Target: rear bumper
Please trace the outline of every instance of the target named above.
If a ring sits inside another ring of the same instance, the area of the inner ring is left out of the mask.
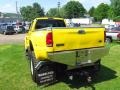
[[[100,59],[107,54],[108,54],[109,50],[109,48],[107,47],[101,47],[99,48],[94,48],[88,49],[84,49],[69,51],[65,51],[52,53],[48,53],[48,56],[51,61],[57,62],[68,65],[73,66],[89,65],[90,65]]]

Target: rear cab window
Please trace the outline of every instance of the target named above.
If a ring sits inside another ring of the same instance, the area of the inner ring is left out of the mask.
[[[66,27],[64,20],[50,19],[39,19],[41,20],[37,20],[35,28],[38,29],[49,27]]]

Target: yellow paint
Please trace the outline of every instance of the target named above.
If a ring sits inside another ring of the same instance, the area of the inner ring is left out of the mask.
[[[104,46],[104,28],[64,28],[62,29],[53,29],[53,35],[54,39],[53,37],[54,45],[54,51],[70,50],[77,49],[89,48],[96,47]],[[78,33],[79,32],[79,30],[83,30],[86,32],[82,34]],[[64,46],[56,46],[56,44],[64,44]]]
[[[30,43],[31,42],[33,46],[35,55],[36,57],[36,59],[43,60],[47,59],[49,58],[47,54],[49,52],[53,52],[67,50],[82,49],[86,48],[99,47],[104,46],[104,28],[52,28],[52,30],[51,31],[49,30],[41,30],[35,31],[35,25],[37,20],[40,19],[48,19],[47,17],[45,18],[36,18],[33,22],[28,33],[26,34],[25,41],[25,49],[27,49],[29,47]],[[46,36],[48,32],[51,32],[53,33],[53,47],[47,47],[46,44]],[[79,29],[80,30],[84,30],[86,32],[83,34],[78,33]],[[54,19],[59,20],[63,20],[65,19],[59,18],[55,18]]]

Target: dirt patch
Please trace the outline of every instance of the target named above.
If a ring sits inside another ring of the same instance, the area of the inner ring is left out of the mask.
[[[0,44],[6,44],[19,43],[24,43],[24,40],[25,34],[21,34],[9,35],[4,35],[0,34]]]

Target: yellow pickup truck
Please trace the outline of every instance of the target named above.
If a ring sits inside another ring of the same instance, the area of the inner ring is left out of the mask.
[[[108,53],[108,48],[105,47],[105,41],[106,35],[105,37],[105,32],[104,28],[100,27],[80,27],[76,28],[72,27],[66,27],[66,23],[65,23],[64,19],[60,18],[50,18],[44,17],[46,18],[37,18],[33,20],[30,26],[28,33],[26,34],[25,41],[25,46],[26,54],[28,57],[30,61],[31,73],[33,80],[38,83],[45,83],[43,82],[54,80],[54,77],[56,77],[56,75],[60,75],[60,73],[62,73],[67,70],[76,69],[80,69],[83,67],[88,67],[92,66],[96,71],[100,69],[100,59]]]

